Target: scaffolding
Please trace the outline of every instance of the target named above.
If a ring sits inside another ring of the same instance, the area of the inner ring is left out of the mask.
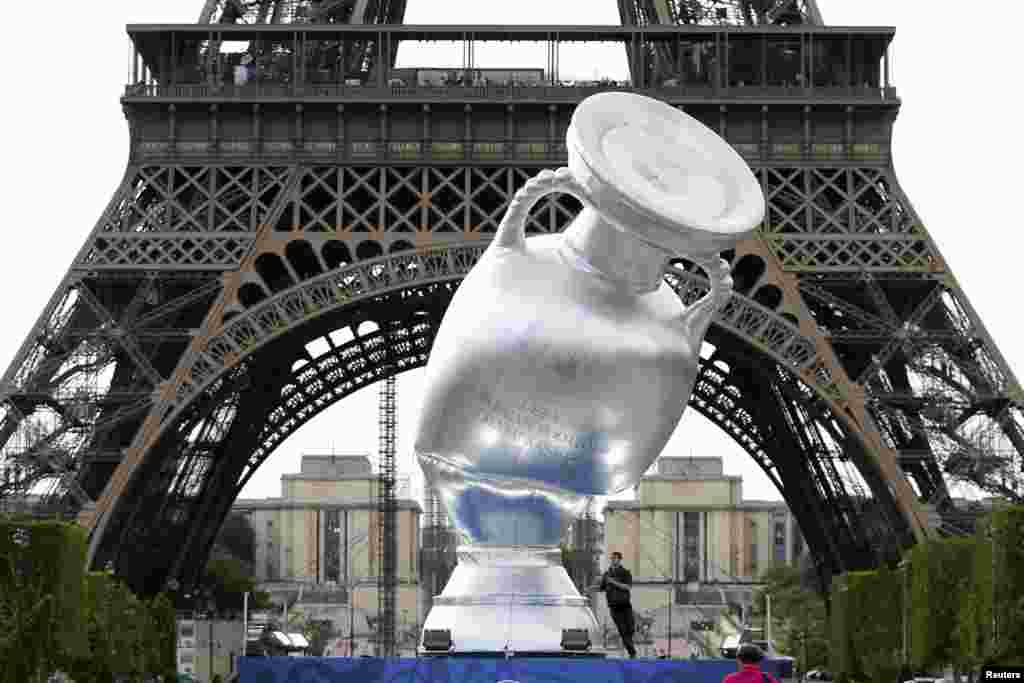
[[[442,592],[456,564],[457,535],[452,527],[436,490],[427,483],[425,491],[425,501],[426,513],[422,533],[422,541],[420,549],[420,576],[424,593],[424,614],[432,607],[434,597]]]
[[[397,570],[397,542],[396,455],[396,376],[392,373],[382,382],[379,392],[379,447],[380,465],[378,475],[378,501],[380,562],[379,567],[377,632],[377,656],[386,657],[395,656],[396,633],[395,629]]]

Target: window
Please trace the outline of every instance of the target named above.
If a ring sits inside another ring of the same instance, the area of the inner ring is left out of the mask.
[[[687,582],[700,581],[700,512],[683,512],[683,547],[684,551],[683,562],[683,580]]]
[[[324,578],[326,582],[341,582],[340,535],[343,531],[340,524],[340,509],[330,509],[326,511],[324,561],[325,565]]]
[[[773,547],[773,559],[775,563],[782,564],[786,562],[786,534],[785,523],[781,521],[774,522]]]
[[[756,578],[758,571],[758,545],[757,540],[758,526],[756,520],[749,520],[749,537],[750,541],[749,550],[749,575]]]

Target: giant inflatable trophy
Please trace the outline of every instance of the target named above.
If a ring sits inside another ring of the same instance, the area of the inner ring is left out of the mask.
[[[567,134],[569,168],[542,171],[515,194],[491,244],[457,290],[437,334],[427,366],[426,393],[414,447],[428,484],[434,487],[459,535],[458,564],[425,621],[421,654],[515,653],[519,655],[569,653],[564,635],[597,639],[597,623],[588,601],[576,590],[561,562],[558,542],[592,496],[618,493],[635,485],[660,453],[681,418],[695,381],[702,338],[732,289],[728,266],[717,254],[747,236],[763,218],[766,200],[750,168],[724,140],[693,118],[657,100],[621,91],[588,96],[575,110]],[[564,233],[525,238],[524,223],[531,205],[552,191],[573,194],[584,207]],[[662,278],[668,260],[683,255],[700,265],[711,278],[711,292],[687,308]]]

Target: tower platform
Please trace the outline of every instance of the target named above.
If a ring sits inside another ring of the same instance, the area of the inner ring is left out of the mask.
[[[306,683],[572,683],[576,682],[627,683],[720,683],[725,675],[737,670],[736,660],[718,659],[685,660],[634,659],[605,659],[578,657],[548,658],[479,658],[461,657],[393,658],[272,657],[268,658],[243,658],[239,665],[240,683],[283,683],[287,681],[302,681]],[[766,660],[761,668],[783,682],[792,677],[790,660]]]

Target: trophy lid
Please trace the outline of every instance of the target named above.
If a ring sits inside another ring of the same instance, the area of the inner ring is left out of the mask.
[[[667,251],[704,258],[729,247],[747,236],[764,218],[765,202],[761,187],[748,165],[724,139],[692,117],[659,100],[627,92],[605,92],[585,98],[573,113],[567,136],[570,168],[589,194],[597,209],[620,228]]]

